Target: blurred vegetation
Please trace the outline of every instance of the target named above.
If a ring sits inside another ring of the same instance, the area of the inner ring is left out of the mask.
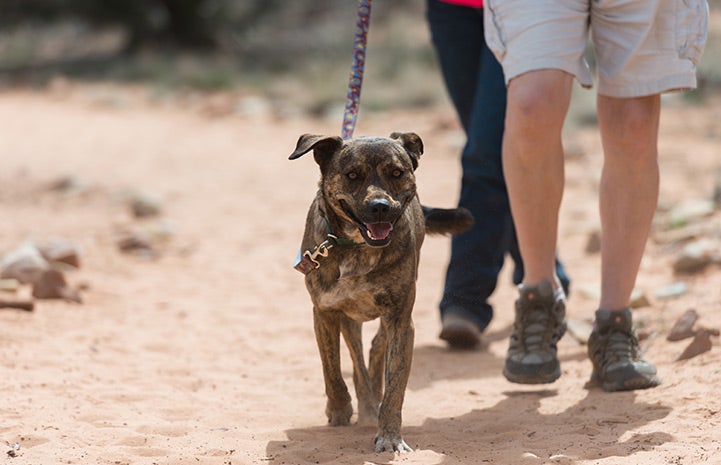
[[[146,83],[164,90],[196,90],[208,92],[244,88],[275,100],[292,99],[308,111],[322,113],[344,103],[351,56],[357,3],[353,0],[0,0],[0,83],[43,85],[58,76],[80,79]],[[424,18],[425,0],[376,0],[373,5],[364,91],[364,107],[375,109],[402,106],[424,106],[445,98]],[[699,99],[706,91],[721,89],[721,24],[717,18],[712,24],[712,31],[704,58],[699,68],[701,89],[688,98]],[[721,0],[710,0],[714,17],[721,16]]]

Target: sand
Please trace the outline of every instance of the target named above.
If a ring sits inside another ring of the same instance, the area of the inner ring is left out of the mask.
[[[689,107],[676,98],[665,101],[660,143],[662,176],[661,207],[636,286],[650,302],[634,312],[648,337],[642,342],[647,358],[656,364],[664,384],[648,391],[609,393],[584,387],[592,369],[584,347],[568,334],[559,345],[563,376],[555,383],[542,386],[513,385],[501,376],[516,294],[506,266],[493,299],[497,313],[478,352],[451,352],[439,339],[438,305],[449,251],[448,238],[428,237],[422,255],[414,316],[416,335],[413,366],[404,407],[403,438],[416,451],[403,455],[373,453],[373,428],[327,426],[320,363],[313,334],[310,302],[300,274],[292,269],[308,205],[315,192],[319,172],[311,157],[287,161],[300,133],[337,134],[338,120],[224,112],[190,98],[149,101],[147,90],[83,85],[61,91],[7,91],[0,95],[0,251],[7,252],[25,241],[71,240],[82,250],[80,270],[65,272],[69,284],[80,288],[82,304],[53,300],[37,301],[33,312],[0,308],[0,442],[4,463],[16,465],[93,464],[553,464],[614,465],[721,464],[721,350],[716,336],[711,350],[685,361],[675,361],[691,340],[668,342],[665,337],[677,318],[693,307],[700,315],[699,325],[719,327],[721,266],[713,264],[695,275],[676,276],[670,267],[681,246],[664,239],[663,212],[680,201],[710,198],[720,161],[719,101]],[[597,228],[597,196],[601,149],[595,128],[568,131],[567,185],[562,210],[560,252],[574,281],[567,312],[575,320],[590,319],[596,304],[592,296],[599,280],[599,256],[585,251],[589,234]],[[422,203],[443,207],[456,203],[459,178],[459,132],[449,108],[362,114],[356,135],[416,131],[427,145],[417,173]],[[155,255],[121,253],[116,244],[123,231],[156,231]],[[163,209],[159,216],[141,219],[131,216],[126,198],[135,191],[157,196]],[[657,291],[679,280],[687,284],[686,292],[677,297],[658,298]],[[70,175],[72,188],[59,192],[48,187]],[[344,372],[350,385],[351,367],[344,350]],[[364,334],[367,346],[376,326],[369,323]],[[699,224],[718,224],[718,211]]]

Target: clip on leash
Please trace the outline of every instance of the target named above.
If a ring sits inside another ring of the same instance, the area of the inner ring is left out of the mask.
[[[358,5],[358,15],[356,25],[356,30],[354,39],[353,58],[349,82],[349,86],[342,124],[342,139],[348,139],[352,138],[357,118],[361,90],[365,63],[366,47],[370,18],[371,8],[371,0],[359,0]]]

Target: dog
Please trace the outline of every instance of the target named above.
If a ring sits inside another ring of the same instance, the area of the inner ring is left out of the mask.
[[[357,424],[378,426],[374,451],[408,452],[412,450],[401,437],[401,412],[413,354],[414,328],[411,316],[415,298],[415,284],[418,272],[419,255],[425,233],[454,234],[467,230],[474,220],[466,209],[435,209],[422,206],[418,197],[414,172],[423,152],[422,139],[414,133],[394,133],[389,137],[366,137],[344,140],[339,137],[305,134],[300,137],[290,159],[294,160],[311,151],[321,173],[318,193],[309,208],[301,247],[295,268],[305,274],[305,281],[313,306],[314,329],[321,360],[327,398],[326,413],[330,426],[348,425],[353,413],[351,397],[342,376],[340,362],[340,334],[345,339],[353,364],[353,382],[358,403]],[[365,364],[361,338],[362,323],[379,318],[381,323],[371,345],[368,368]]]

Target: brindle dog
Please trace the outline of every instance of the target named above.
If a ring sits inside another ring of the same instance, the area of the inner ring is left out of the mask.
[[[312,150],[321,172],[319,190],[309,209],[304,236],[296,268],[306,274],[306,283],[313,305],[314,327],[321,358],[327,397],[326,414],[330,425],[348,425],[353,412],[351,398],[342,376],[340,362],[340,333],[345,338],[353,363],[353,380],[358,401],[358,425],[379,425],[375,440],[375,452],[389,451],[406,452],[412,450],[401,437],[401,411],[412,360],[414,332],[411,314],[414,303],[419,254],[425,233],[453,234],[466,230],[472,223],[472,217],[466,209],[433,209],[422,207],[417,196],[414,172],[423,151],[422,140],[414,133],[393,133],[390,138],[366,137],[345,141],[340,138],[307,134],[300,137],[290,159],[295,159]],[[362,322],[380,318],[380,326],[372,342],[367,369],[364,360],[361,336]]]

